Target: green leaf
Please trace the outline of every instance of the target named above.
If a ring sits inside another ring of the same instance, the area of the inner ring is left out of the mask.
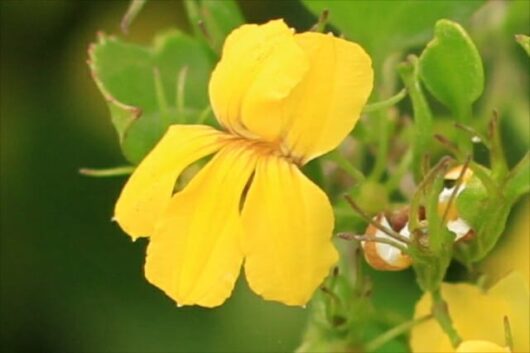
[[[530,37],[525,35],[519,34],[515,36],[516,40],[521,46],[524,49],[528,56],[530,56]]]
[[[469,117],[467,113],[470,109],[472,103],[482,94],[484,87],[484,72],[481,58],[478,51],[466,32],[459,24],[445,19],[436,22],[434,39],[430,42],[420,56],[419,69],[420,76],[428,89],[434,96],[438,100],[448,107],[459,117],[462,122],[466,122]]]
[[[502,194],[495,194],[488,190],[478,177],[473,177],[468,183],[465,188],[456,200],[456,204],[460,217],[468,223],[477,235],[469,241],[457,243],[455,257],[467,265],[481,260],[492,250],[506,227],[506,221],[515,200],[506,197],[506,191],[502,189]]]
[[[440,18],[447,18],[462,20],[467,18],[485,2],[481,1],[449,1],[445,0],[429,1],[414,1],[404,0],[382,1],[359,0],[351,1],[335,1],[331,0],[325,1],[302,0],[306,7],[318,17],[325,9],[329,10],[329,21],[334,25],[349,39],[360,43],[373,58],[376,63],[381,63],[389,54],[402,51],[407,48],[421,44],[427,41],[431,33],[433,23]],[[376,69],[381,68],[376,64]]]
[[[521,196],[530,192],[530,152],[525,155],[525,156],[513,169],[508,176],[504,189],[504,193],[508,199],[514,202]]]
[[[178,31],[170,31],[155,38],[154,45],[149,47],[124,42],[114,37],[110,37],[100,34],[98,42],[90,46],[89,54],[89,65],[96,83],[108,104],[112,121],[117,131],[124,155],[131,163],[136,164],[151,150],[170,124],[195,122],[200,112],[208,105],[207,82],[213,63],[204,47],[198,42]],[[177,98],[179,84],[181,97]]]
[[[244,23],[244,18],[235,0],[185,0],[185,5],[188,15],[196,36],[205,36],[207,42],[216,53],[220,53],[222,46],[227,35],[234,29]]]

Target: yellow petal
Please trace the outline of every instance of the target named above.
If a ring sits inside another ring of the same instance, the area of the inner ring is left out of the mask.
[[[230,294],[240,270],[243,255],[241,250],[240,241],[242,230],[239,209],[242,192],[255,166],[256,158],[252,151],[248,151],[244,142],[232,142],[222,149],[192,180],[182,191],[174,195],[160,220],[148,245],[145,272],[147,279],[162,290],[180,305],[197,305],[212,307],[222,304]]]
[[[508,318],[510,323],[511,331],[513,338],[513,352],[530,352],[530,343],[529,339],[530,327],[530,294],[525,276],[517,272],[513,272],[502,279],[489,290],[488,294],[500,301],[503,301],[505,306],[504,313]]]
[[[305,52],[310,61],[310,68],[308,72],[286,101],[285,113],[292,118],[292,125],[288,132],[286,144],[293,154],[304,162],[323,154],[335,148],[353,128],[359,118],[361,111],[371,92],[373,83],[373,72],[370,58],[360,46],[354,43],[328,35],[316,33],[304,33],[295,36],[298,43]]]
[[[235,30],[228,36],[224,46],[221,60],[216,67],[212,75],[209,86],[210,97],[214,112],[220,123],[230,130],[244,136],[258,137],[270,141],[278,140],[280,132],[285,128],[280,103],[300,81],[309,66],[305,54],[295,41],[293,30],[289,29],[282,20],[275,20],[263,25],[244,25]]]
[[[304,305],[310,298],[313,292],[323,280],[337,260],[337,253],[331,241],[332,230],[334,222],[332,210],[329,201],[324,193],[301,173],[296,166],[279,157],[270,156],[259,159],[255,175],[244,205],[242,215],[244,230],[243,247],[245,255],[245,273],[250,286],[255,292],[266,299],[279,301],[289,305]]]
[[[510,353],[509,348],[501,346],[491,342],[480,340],[468,340],[470,341],[465,341],[460,344],[457,349],[455,353]]]
[[[529,293],[524,279],[521,275],[514,273],[504,278],[500,281],[485,294],[478,287],[468,284],[442,284],[442,294],[448,305],[450,315],[453,321],[454,327],[464,340],[486,340],[501,345],[505,345],[505,338],[503,320],[505,315],[509,318],[514,342],[514,352],[528,352],[530,347],[528,342],[529,322]],[[449,352],[453,350],[449,340],[434,319],[413,327],[411,335],[411,346],[414,352]],[[431,298],[426,293],[416,305],[415,317],[420,317],[431,312]]]
[[[177,178],[186,167],[197,160],[214,152],[223,146],[230,137],[208,126],[194,125],[175,125],[170,127],[161,140],[139,165],[127,182],[121,193],[116,205],[114,218],[120,225],[133,239],[142,236],[150,236],[153,232],[155,222],[170,200]]]

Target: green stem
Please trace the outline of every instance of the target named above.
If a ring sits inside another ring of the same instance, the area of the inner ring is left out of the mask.
[[[437,289],[431,292],[433,304],[432,311],[433,316],[435,317],[443,331],[446,333],[450,340],[453,347],[456,348],[463,341],[453,326],[453,324],[448,310],[447,303],[443,300],[440,289]]]
[[[118,167],[108,168],[104,169],[84,168],[79,169],[79,173],[86,176],[95,177],[109,177],[129,175],[134,171],[135,167],[133,166],[120,166]]]
[[[127,11],[122,19],[120,26],[123,33],[128,34],[128,32],[129,28],[133,21],[142,9],[147,1],[148,0],[132,0]]]
[[[392,172],[390,177],[387,181],[385,185],[389,193],[395,190],[399,187],[401,181],[412,161],[412,150],[408,149],[404,156],[402,158],[396,170]]]
[[[406,333],[415,326],[425,322],[433,318],[433,314],[429,314],[403,323],[390,329],[374,339],[369,342],[365,345],[365,349],[367,352],[371,352],[375,351],[390,341]]]
[[[325,29],[327,22],[328,22],[329,12],[327,9],[324,9],[321,13],[317,22],[311,29],[311,31],[321,33],[323,33]]]
[[[410,208],[409,229],[416,229],[420,228],[419,221],[420,208],[423,200],[427,193],[427,189],[434,181],[437,175],[445,173],[451,160],[449,157],[444,157],[439,161],[437,165],[430,169],[423,179],[419,184],[412,198]]]
[[[366,236],[362,236],[353,238],[359,241],[372,242],[378,243],[385,244],[389,245],[398,249],[403,253],[406,254],[410,254],[407,247],[404,246],[395,241],[391,240],[387,238],[380,237]]]
[[[352,208],[355,211],[366,221],[387,235],[405,244],[410,244],[410,239],[393,230],[393,229],[385,226],[378,221],[372,218],[356,204],[354,200],[349,195],[345,195],[344,198]]]
[[[490,122],[489,127],[489,135],[491,139],[491,151],[490,149],[491,157],[491,163],[492,171],[494,178],[498,179],[502,179],[508,172],[508,167],[504,153],[500,134],[500,130],[498,114],[494,111],[494,115]]]
[[[163,123],[166,127],[170,125],[169,105],[168,104],[159,69],[156,66],[154,69],[153,67],[154,82],[157,101],[160,110],[161,118]]]
[[[384,111],[379,110],[375,112],[375,118],[379,137],[378,144],[377,153],[374,167],[369,176],[370,180],[377,182],[381,180],[386,169],[388,164],[388,151],[390,142],[391,128],[391,123]]]
[[[362,111],[363,114],[368,113],[374,112],[380,110],[386,109],[397,104],[398,103],[407,95],[407,91],[405,88],[403,89],[393,96],[385,100],[379,102],[368,104],[366,105]]]
[[[407,61],[398,66],[398,70],[402,80],[409,93],[414,115],[414,139],[412,144],[413,154],[413,170],[416,181],[419,181],[421,177],[421,164],[424,154],[430,151],[433,132],[433,122],[432,114],[419,82],[418,73],[418,58],[410,55]]]
[[[329,158],[335,162],[339,167],[350,175],[357,183],[361,183],[366,179],[362,172],[357,169],[351,164],[349,160],[344,157],[339,151],[340,150],[336,149],[329,154]]]
[[[188,19],[192,26],[193,31],[195,35],[200,38],[206,37],[204,33],[199,24],[202,20],[199,7],[195,0],[184,0],[184,7],[187,14]]]
[[[473,155],[473,144],[467,133],[459,130],[457,133],[457,144],[460,151],[465,155]],[[462,106],[454,110],[454,114],[457,122],[461,124],[468,125],[472,120],[472,108],[471,104],[467,104],[469,105]]]
[[[211,107],[208,105],[200,114],[197,120],[197,124],[204,124],[208,117],[212,111]]]
[[[177,81],[177,86],[176,93],[177,91],[176,101],[177,111],[182,115],[185,109],[185,87],[187,76],[188,70],[188,66],[184,66],[179,72],[178,74]]]

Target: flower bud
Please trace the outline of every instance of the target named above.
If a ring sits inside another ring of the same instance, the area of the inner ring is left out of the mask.
[[[448,230],[455,234],[455,241],[464,241],[472,238],[475,234],[474,230],[471,227],[465,220],[460,217],[456,204],[456,199],[460,193],[464,191],[473,175],[473,173],[470,169],[466,169],[462,178],[462,183],[458,186],[456,184],[462,172],[463,166],[458,166],[453,168],[445,175],[444,182],[444,188],[439,196],[438,210],[440,215],[444,215],[447,211],[447,226]],[[451,199],[452,195],[457,187],[456,193],[452,201]],[[449,208],[446,212],[447,206]]]
[[[378,270],[391,271],[395,271],[402,270],[410,266],[412,261],[408,255],[402,253],[400,249],[388,244],[375,241],[361,241],[366,261],[374,268]],[[408,223],[403,224],[402,220],[391,225],[387,216],[383,213],[379,213],[374,219],[374,221],[389,229],[393,230],[410,239],[410,234],[408,230]],[[380,238],[397,241],[370,223],[366,231],[366,238]]]

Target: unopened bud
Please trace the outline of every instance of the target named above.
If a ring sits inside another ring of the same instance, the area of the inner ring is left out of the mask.
[[[462,173],[463,166],[457,166],[447,172],[444,179],[445,185],[439,196],[438,210],[440,215],[445,215],[447,219],[447,226],[448,230],[455,234],[455,241],[458,241],[468,239],[474,235],[474,231],[467,222],[460,217],[456,204],[456,199],[460,193],[464,191],[468,183],[474,174],[470,169],[466,169],[462,178],[461,184],[457,185],[459,179]],[[458,191],[454,189],[458,187]]]
[[[394,240],[392,237],[381,230],[370,224],[366,231],[366,239],[374,239],[374,241],[361,241],[366,261],[375,269],[387,271],[396,271],[405,269],[411,265],[411,259],[408,255],[403,254],[401,250],[389,244],[379,242],[375,239],[383,239]],[[389,222],[386,216],[382,213],[381,213],[375,217],[374,220],[386,228],[392,229],[398,232],[405,237],[410,238],[410,234],[407,228],[407,224],[401,225],[401,229],[395,229]]]

